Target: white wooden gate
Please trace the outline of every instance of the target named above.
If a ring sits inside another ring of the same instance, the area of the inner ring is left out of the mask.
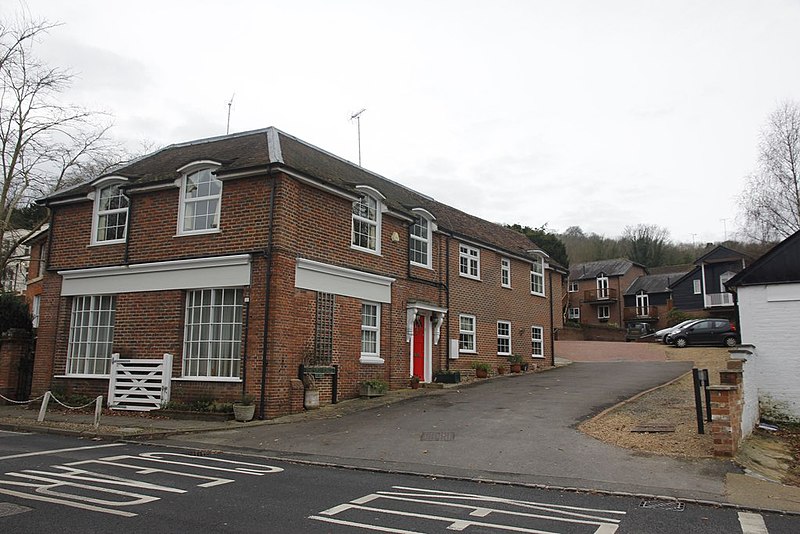
[[[145,411],[157,409],[170,400],[171,373],[172,369],[172,354],[165,353],[162,359],[137,359],[121,358],[115,352],[112,356],[108,396],[108,405],[111,409]]]

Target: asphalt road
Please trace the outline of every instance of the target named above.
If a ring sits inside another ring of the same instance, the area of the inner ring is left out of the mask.
[[[800,518],[664,501],[629,498],[491,484],[302,465],[257,456],[141,444],[107,443],[57,436],[0,432],[0,531],[22,533],[97,532],[304,532],[446,532],[460,529],[466,532],[643,533],[676,533],[765,532],[777,534],[799,531]]]
[[[538,374],[529,374],[481,383],[442,395],[422,397],[334,419],[263,426],[177,437],[168,442],[267,453],[273,456],[409,472],[603,490],[709,500],[723,500],[725,472],[738,470],[729,462],[717,460],[686,460],[641,454],[600,442],[577,431],[576,425],[601,410],[646,389],[668,382],[692,368],[690,362],[616,362],[612,363],[580,363]]]

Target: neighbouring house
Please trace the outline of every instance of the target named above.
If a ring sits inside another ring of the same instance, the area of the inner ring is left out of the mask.
[[[0,273],[0,291],[10,292],[19,295],[25,294],[27,274],[29,249],[21,240],[31,231],[24,229],[7,230],[3,235],[0,245],[4,251],[13,248],[14,250],[4,269]]]
[[[712,248],[694,262],[695,267],[690,271],[670,284],[674,308],[699,317],[711,315],[730,319],[734,319],[734,306],[733,295],[727,290],[724,284],[745,268],[750,258],[744,254],[721,245]]]
[[[637,277],[624,293],[624,318],[625,324],[638,323],[642,322],[651,324],[653,328],[657,330],[667,326],[668,318],[668,313],[672,308],[671,291],[669,287],[671,282],[681,278],[686,272],[668,272],[656,274],[647,274]]]
[[[753,346],[751,356],[755,375],[746,374],[745,381],[755,378],[762,415],[773,420],[789,420],[800,421],[800,387],[797,382],[800,375],[800,356],[794,334],[800,317],[800,232],[796,232],[727,281],[727,288],[735,292],[742,344]]]
[[[568,298],[566,320],[589,325],[605,324],[620,327],[625,323],[624,306],[625,308],[624,296],[625,292],[637,278],[647,273],[644,266],[624,258],[620,258],[575,264],[569,267]]]
[[[469,373],[475,361],[501,366],[515,352],[532,365],[553,365],[553,329],[560,327],[564,270],[523,235],[458,210],[277,130],[266,129],[171,145],[91,181],[39,200],[51,213],[37,336],[33,395],[52,388],[92,396],[107,392],[112,353],[125,358],[158,359],[172,354],[173,367],[168,371],[172,400],[185,401],[201,397],[231,401],[246,393],[256,398],[260,417],[274,417],[303,408],[297,396],[299,365],[339,368],[336,376],[322,373],[316,378],[323,404],[337,398],[357,397],[360,382],[378,377],[394,388],[408,387],[410,375],[429,383],[437,371],[448,369]]]
[[[49,225],[45,224],[38,230],[34,232],[21,243],[28,248],[29,252],[28,258],[27,279],[25,292],[25,296],[31,316],[32,324],[34,329],[38,328],[39,320],[39,314],[43,289],[42,283],[47,264],[48,231]]]

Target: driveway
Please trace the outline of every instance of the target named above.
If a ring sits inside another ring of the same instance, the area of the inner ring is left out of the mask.
[[[575,341],[555,341],[556,355],[561,358],[565,358],[574,362],[643,361],[666,361],[666,345],[658,343],[634,342]]]
[[[507,376],[335,418],[287,424],[260,426],[174,438],[169,441],[189,441],[196,446],[246,449],[271,456],[369,468],[560,486],[714,500],[723,500],[725,472],[733,469],[730,462],[712,460],[692,461],[644,455],[603,443],[578,432],[574,426],[597,412],[639,392],[671,380],[692,368],[688,362],[615,362],[609,363],[577,363],[543,373]]]

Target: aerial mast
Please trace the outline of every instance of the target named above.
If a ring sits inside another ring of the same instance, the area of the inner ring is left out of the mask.
[[[228,108],[227,116],[227,120],[226,135],[228,135],[230,130],[230,125],[231,109],[233,101],[235,96],[235,92],[234,92],[231,98],[228,102],[227,104]]]
[[[358,139],[358,162],[359,166],[362,166],[361,153],[361,139],[360,120],[360,116],[367,108],[362,108],[361,110],[351,115],[350,119],[351,121],[355,119],[357,123]]]

